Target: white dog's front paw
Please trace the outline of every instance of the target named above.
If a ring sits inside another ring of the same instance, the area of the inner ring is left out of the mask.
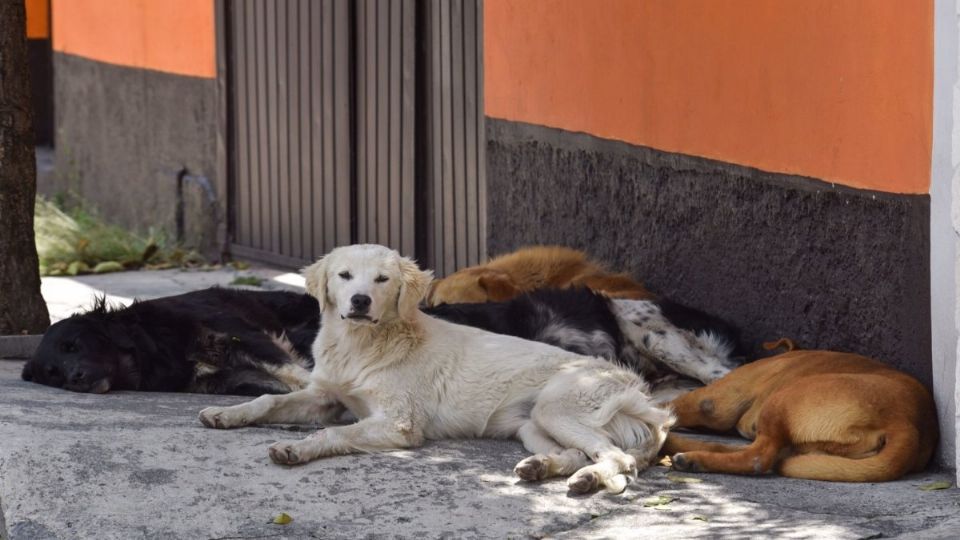
[[[232,407],[209,407],[200,411],[199,415],[199,419],[206,427],[220,429],[225,429],[247,425],[248,422]]]
[[[274,463],[282,465],[295,465],[305,463],[310,460],[305,454],[300,441],[280,441],[270,446],[268,450],[270,458]]]

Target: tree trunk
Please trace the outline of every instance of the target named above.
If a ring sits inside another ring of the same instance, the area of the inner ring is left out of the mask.
[[[49,326],[49,315],[40,291],[39,263],[35,245],[33,221],[36,189],[36,166],[25,27],[25,8],[23,0],[0,0],[0,334],[41,333]]]

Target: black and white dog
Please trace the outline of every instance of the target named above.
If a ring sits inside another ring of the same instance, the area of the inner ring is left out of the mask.
[[[26,380],[80,392],[104,393],[112,389],[252,395],[289,392],[306,386],[313,363],[310,348],[321,326],[317,299],[304,294],[211,288],[176,296],[134,303],[127,308],[109,309],[101,298],[92,310],[57,323],[47,331],[34,357],[25,366],[21,376]],[[690,380],[707,383],[720,377],[736,366],[738,335],[732,327],[718,319],[668,301],[611,300],[587,289],[541,289],[501,303],[443,305],[422,309],[428,314],[453,322],[526,339],[548,343],[575,353],[605,358],[641,374],[653,383],[658,401],[691,387]]]
[[[719,379],[742,362],[738,331],[730,324],[718,318],[667,300],[641,300],[609,299],[588,289],[571,288],[567,289],[540,289],[501,303],[447,304],[423,309],[426,313],[453,322],[526,339],[548,343],[575,353],[606,358],[643,375],[652,382],[658,401],[670,398],[677,393]]]

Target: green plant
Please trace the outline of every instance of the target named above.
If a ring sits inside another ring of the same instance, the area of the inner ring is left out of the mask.
[[[230,285],[234,285],[259,286],[263,283],[264,279],[257,276],[249,275],[247,276],[237,276],[231,281]]]
[[[145,237],[107,223],[83,204],[75,204],[66,209],[39,196],[36,201],[34,221],[36,244],[40,262],[40,275],[74,275],[92,272],[99,273],[142,268],[163,268],[200,265],[204,263],[203,258],[198,253],[175,246],[169,246],[167,238],[161,231],[151,228]]]

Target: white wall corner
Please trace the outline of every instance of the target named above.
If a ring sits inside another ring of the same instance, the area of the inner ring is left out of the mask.
[[[960,350],[958,339],[960,312],[956,301],[960,287],[960,233],[960,196],[960,171],[960,59],[960,0],[934,0],[934,35],[933,140],[931,162],[930,200],[930,259],[932,367],[934,391],[940,423],[941,440],[938,458],[941,465],[960,470],[957,452],[960,421],[956,406],[960,399],[956,381],[960,379],[957,360]]]

